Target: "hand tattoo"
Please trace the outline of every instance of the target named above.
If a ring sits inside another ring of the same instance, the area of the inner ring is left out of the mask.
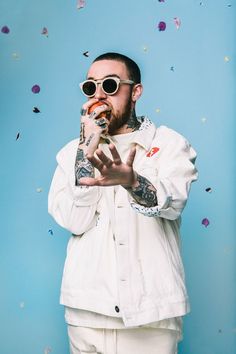
[[[79,181],[81,177],[94,177],[94,168],[87,158],[84,156],[84,152],[82,149],[78,148],[77,153],[75,164],[75,185],[78,186],[80,185]]]
[[[131,115],[128,120],[127,123],[127,128],[132,128],[133,132],[134,131],[138,130],[141,124],[137,119],[136,114],[134,108],[131,113]]]
[[[137,175],[138,186],[136,187],[126,187],[126,189],[131,195],[139,204],[144,206],[147,207],[152,207],[157,206],[158,202],[156,194],[156,188],[144,177],[140,175]]]

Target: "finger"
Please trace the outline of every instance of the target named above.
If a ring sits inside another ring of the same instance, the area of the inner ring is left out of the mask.
[[[131,167],[133,166],[134,159],[136,154],[136,147],[132,147],[129,154],[127,159],[126,164]]]
[[[109,168],[112,164],[113,163],[112,160],[105,155],[102,150],[98,149],[97,148],[96,153],[98,157],[105,166]]]
[[[111,109],[107,104],[103,104],[99,106],[98,106],[90,113],[89,118],[91,119],[95,119],[99,117],[100,116],[105,117],[109,117],[110,111],[111,113]]]
[[[118,152],[114,144],[110,144],[109,147],[110,150],[113,158],[113,162],[117,165],[119,165],[123,162],[122,161]]]
[[[97,102],[98,102],[98,99],[94,98],[90,99],[82,105],[82,109],[86,110],[86,112],[89,108],[90,107]]]
[[[103,163],[93,155],[87,155],[86,158],[90,161],[92,165],[100,171],[102,169],[103,165]]]

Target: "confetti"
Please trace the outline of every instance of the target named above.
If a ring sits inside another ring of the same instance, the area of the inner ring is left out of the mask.
[[[181,24],[181,20],[177,17],[174,17],[174,22],[176,26],[177,29],[179,29]]]
[[[202,225],[204,225],[205,227],[209,227],[208,226],[210,223],[208,219],[206,218],[205,217],[202,221]]]
[[[212,191],[213,190],[209,187],[205,189],[205,191],[211,193]]]
[[[77,0],[77,9],[81,9],[84,8],[86,3],[85,0]]]
[[[18,140],[20,136],[20,133],[18,131],[16,138],[16,140]]]
[[[24,302],[20,302],[20,306],[19,304],[20,308],[24,308],[25,307],[25,303]]]
[[[225,56],[224,59],[225,62],[229,62],[230,60],[231,59],[227,56]]]
[[[50,233],[50,235],[53,235],[53,231],[54,230],[50,229],[49,228],[48,233]]]
[[[41,34],[46,36],[47,38],[48,36],[48,29],[45,27],[44,26],[41,32]]]
[[[40,92],[40,86],[38,85],[34,85],[31,89],[34,94],[36,94]]]
[[[148,51],[148,47],[147,46],[143,46],[143,51],[146,52]]]
[[[33,112],[36,113],[40,113],[40,111],[37,107],[33,107]]]
[[[170,70],[174,72],[174,68],[175,67],[171,66]]]
[[[47,347],[49,346],[45,347],[44,352],[44,354],[48,354],[52,352],[52,351],[51,347]]]
[[[165,2],[165,0],[157,0],[160,2]]]
[[[4,34],[8,34],[10,31],[10,30],[8,26],[4,26],[1,28],[1,32]]]
[[[233,4],[228,4],[227,7],[231,7],[232,5]]]
[[[16,60],[19,60],[20,59],[20,55],[18,53],[14,52],[13,54],[12,52],[12,58]]]
[[[204,124],[205,123],[207,119],[204,117],[202,117],[201,120]]]
[[[37,193],[41,193],[42,192],[42,188],[38,188],[36,189]]]
[[[89,57],[89,53],[90,55],[89,51],[87,51],[82,54],[86,57]]]
[[[160,113],[160,109],[158,107],[156,110],[157,113]]]
[[[159,31],[165,31],[166,27],[166,23],[164,21],[160,21],[158,25],[158,26]]]

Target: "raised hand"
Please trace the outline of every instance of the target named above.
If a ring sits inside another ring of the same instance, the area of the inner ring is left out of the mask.
[[[124,187],[132,187],[136,182],[136,174],[133,168],[133,162],[135,157],[136,151],[135,147],[131,149],[126,162],[122,162],[119,154],[114,144],[109,144],[109,149],[112,155],[112,159],[105,155],[102,150],[98,149],[96,151],[97,158],[93,155],[86,155],[87,160],[96,168],[99,170],[100,174],[97,178],[87,177],[80,178],[79,185],[94,186],[104,186],[121,185]]]

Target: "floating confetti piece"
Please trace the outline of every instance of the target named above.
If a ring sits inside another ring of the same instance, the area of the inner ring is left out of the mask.
[[[77,9],[81,9],[84,8],[86,3],[85,0],[77,0]]]
[[[158,147],[153,147],[146,155],[147,157],[151,157],[155,154],[160,150]]]
[[[89,57],[89,53],[90,55],[89,51],[87,51],[82,54],[86,57]]]
[[[159,31],[165,31],[166,27],[166,23],[164,21],[160,21],[158,25],[158,26]]]
[[[174,22],[176,26],[177,29],[179,29],[181,25],[181,21],[178,17],[174,17]]]
[[[160,113],[160,109],[158,107],[156,110],[157,113]]]
[[[50,229],[49,228],[48,233],[50,233],[50,235],[53,235],[53,231],[54,230]]]
[[[225,62],[229,62],[230,60],[231,59],[227,56],[225,56],[224,59]]]
[[[31,90],[32,90],[33,93],[36,94],[40,92],[40,86],[38,85],[34,85]]]
[[[41,34],[46,36],[47,38],[48,36],[48,29],[45,27],[44,26],[41,32]]]
[[[165,2],[165,0],[157,0],[160,2]]]
[[[174,68],[175,67],[171,66],[170,70],[174,72]]]
[[[19,304],[20,308],[24,308],[25,307],[25,303],[23,302],[24,301],[20,302],[20,306]]]
[[[218,333],[222,333],[222,330],[220,329],[219,328]]]
[[[14,52],[13,54],[12,52],[12,58],[16,60],[19,60],[20,59],[20,55],[18,53]]]
[[[42,188],[38,188],[36,189],[37,193],[41,193],[42,192]]]
[[[147,46],[143,46],[143,51],[146,52],[148,51],[148,47]]]
[[[16,140],[18,140],[20,136],[20,133],[18,131],[16,138]]]
[[[210,223],[208,219],[206,218],[205,217],[202,221],[202,225],[204,225],[205,227],[209,227],[208,226]]]
[[[212,191],[213,190],[209,187],[205,189],[205,191],[211,193]]]
[[[44,354],[48,354],[52,352],[52,348],[47,346],[46,348],[45,346],[44,353]]]
[[[233,4],[228,4],[227,7],[231,7],[232,5]]]
[[[204,117],[202,117],[201,120],[204,124],[205,123],[207,119]]]
[[[1,32],[4,34],[8,34],[10,31],[10,30],[8,26],[4,26],[1,28]]]
[[[33,107],[33,112],[36,113],[40,113],[40,111],[37,107]]]

